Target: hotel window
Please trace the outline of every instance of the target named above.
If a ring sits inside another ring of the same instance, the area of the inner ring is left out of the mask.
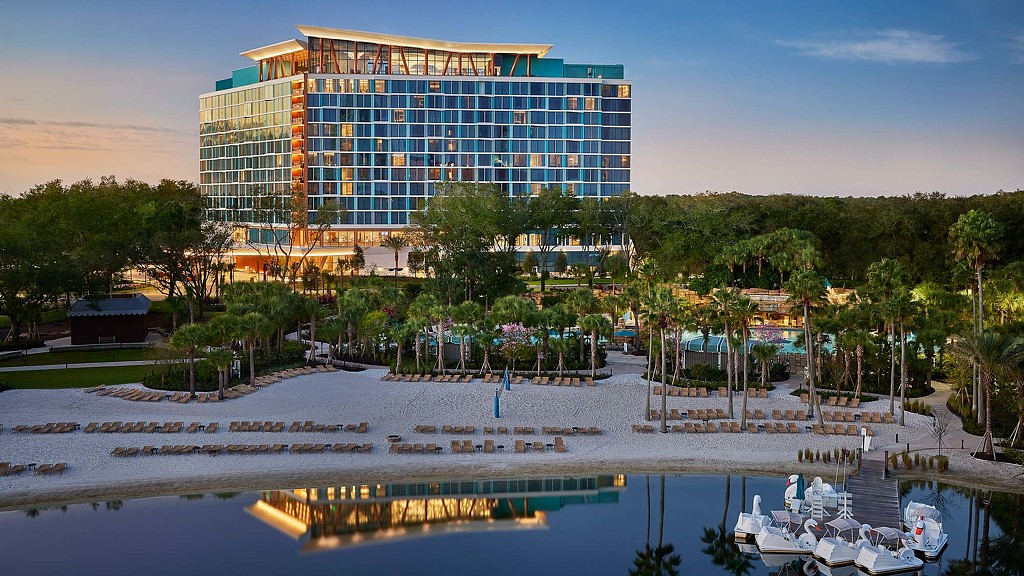
[[[335,166],[335,152],[325,152],[323,155],[323,166]]]
[[[513,113],[513,124],[525,124],[526,122],[527,116],[525,111],[517,111]]]
[[[405,115],[405,110],[394,110],[392,120],[394,122],[406,122]]]
[[[358,80],[358,93],[369,93],[370,91],[369,84],[369,80]]]
[[[618,97],[623,98],[631,98],[631,85],[618,85]]]
[[[392,166],[398,167],[402,167],[406,166],[406,158],[404,154],[392,154]]]
[[[630,157],[625,155],[624,155],[622,156],[621,157],[621,166],[624,168],[629,168]]]
[[[532,154],[530,157],[530,167],[539,167],[543,166],[543,154]]]
[[[579,110],[578,98],[572,97],[566,98],[566,110]]]
[[[377,93],[382,94],[386,92],[386,85],[385,81],[381,80],[375,80],[374,83],[374,92]]]
[[[412,108],[424,108],[425,104],[425,96],[419,95],[415,95],[412,99]]]
[[[571,154],[566,156],[566,167],[573,168],[579,166],[579,155]]]
[[[441,90],[441,81],[429,81],[429,93],[439,93]]]
[[[340,136],[345,137],[353,137],[353,124],[340,124]]]
[[[585,110],[591,110],[589,111],[595,110],[595,98],[585,98]]]

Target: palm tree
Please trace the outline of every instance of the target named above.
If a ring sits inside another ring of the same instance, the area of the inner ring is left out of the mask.
[[[206,360],[217,368],[218,376],[218,399],[223,401],[226,384],[231,363],[234,359],[234,355],[230,349],[224,348],[213,348],[206,353]]]
[[[323,312],[319,302],[316,298],[305,296],[299,300],[297,308],[300,317],[309,321],[310,337],[310,350],[308,356],[308,363],[317,363],[318,346],[316,339],[316,335],[317,321]],[[299,341],[301,344],[301,330],[297,335]]]
[[[205,326],[198,324],[188,324],[179,327],[172,335],[169,342],[172,349],[178,350],[187,356],[189,368],[189,390],[190,396],[194,398],[196,395],[195,384],[195,361],[197,353],[206,345],[207,337]]]
[[[251,386],[255,386],[255,365],[254,352],[256,345],[259,340],[268,337],[272,332],[273,328],[269,321],[261,314],[257,312],[249,312],[239,317],[238,324],[239,334],[245,343],[249,356],[249,380]]]
[[[919,313],[919,307],[906,289],[900,289],[889,302],[890,313],[893,323],[899,327],[900,349],[900,386],[901,402],[900,425],[905,425],[905,411],[907,380],[906,343],[906,327],[913,322]]]
[[[1020,337],[997,333],[970,333],[957,336],[953,341],[952,352],[956,355],[977,365],[981,372],[981,380],[985,395],[985,433],[982,440],[981,451],[988,459],[994,459],[991,406],[993,384],[996,377],[1009,371],[1024,358],[1024,341]]]
[[[751,346],[750,351],[761,366],[761,386],[766,389],[769,385],[770,367],[772,362],[779,352],[780,348],[777,344],[769,343],[759,343]]]
[[[667,387],[666,374],[667,370],[666,345],[666,331],[674,314],[676,306],[675,299],[670,288],[666,286],[655,286],[646,302],[647,316],[652,325],[657,325],[660,336],[659,340],[660,348],[662,395],[661,418],[661,432],[667,432],[666,407]]]
[[[564,372],[565,364],[565,354],[572,352],[575,350],[576,345],[572,338],[568,338],[563,336],[558,338],[552,338],[550,341],[550,346],[558,355],[557,373],[560,378]]]
[[[952,251],[956,258],[968,261],[976,276],[972,289],[975,295],[973,302],[975,311],[974,330],[980,334],[984,332],[983,270],[986,260],[995,259],[1000,249],[1001,227],[991,214],[983,211],[972,210],[961,215],[950,229],[949,234]],[[977,410],[980,424],[982,409],[988,410],[982,405],[986,400],[976,385],[973,405]]]
[[[890,414],[894,416],[895,378],[896,323],[893,319],[893,311],[890,302],[900,290],[905,288],[906,273],[901,263],[895,259],[884,258],[869,265],[866,275],[868,289],[873,301],[880,306],[878,310],[888,332],[890,351]]]
[[[392,233],[381,242],[380,246],[392,250],[394,254],[394,260],[395,264],[394,269],[394,275],[396,286],[399,268],[399,256],[401,251],[408,246],[408,242],[404,236],[396,235]]]
[[[599,337],[610,335],[612,327],[610,322],[604,315],[598,314],[588,314],[579,319],[579,324],[581,331],[586,332],[590,334],[591,363],[591,378],[596,377],[597,350]]]
[[[712,296],[718,321],[722,324],[726,346],[726,367],[728,398],[728,410],[729,418],[734,418],[733,384],[731,332],[730,327],[735,300],[735,295],[729,288],[719,288],[713,292]]]
[[[807,379],[810,403],[809,405],[812,417],[815,413],[816,393],[814,378],[815,374],[812,333],[813,334],[810,317],[810,308],[820,301],[825,291],[824,279],[813,270],[806,269],[794,272],[784,286],[785,291],[789,294],[790,301],[802,305],[805,336],[805,348],[807,355]]]
[[[748,382],[750,324],[759,311],[758,305],[746,296],[738,296],[735,301],[732,310],[734,321],[740,327],[743,369],[743,393],[741,403],[741,428],[746,428],[746,417]]]

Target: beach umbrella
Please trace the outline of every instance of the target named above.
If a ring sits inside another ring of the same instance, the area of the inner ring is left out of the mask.
[[[500,418],[500,405],[499,407],[500,399],[500,388],[495,391],[493,407],[494,413],[494,418]]]
[[[797,485],[796,491],[794,497],[799,500],[805,500],[805,481],[801,472],[797,478],[796,487]]]

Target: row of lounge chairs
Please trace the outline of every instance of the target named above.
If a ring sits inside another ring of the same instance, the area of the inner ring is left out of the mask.
[[[705,398],[709,397],[708,391],[706,388],[698,387],[682,387],[669,385],[665,387],[665,395],[675,397],[700,397]],[[662,395],[662,386],[654,386],[652,390],[653,395],[659,396]]]
[[[822,417],[824,421],[847,422],[854,422],[858,419],[856,414],[854,412],[842,411],[830,411],[822,410]],[[870,421],[870,415],[869,415],[867,421]]]
[[[155,422],[122,422],[117,421],[104,423],[90,422],[82,432],[86,433],[180,433],[184,428],[184,422],[166,422],[162,424]],[[185,432],[194,433],[204,429],[207,433],[213,433],[217,431],[217,422],[204,425],[198,422],[191,422]]]
[[[440,454],[442,449],[434,443],[429,443],[425,444],[419,443],[412,444],[408,443],[392,443],[389,447],[389,453],[394,454]]]
[[[49,423],[41,425],[18,425],[12,428],[12,433],[56,434],[72,432],[81,426],[75,422],[58,422],[56,423]]]
[[[536,442],[531,443],[521,440],[516,440],[513,447],[515,453],[524,453],[528,451],[537,452],[543,452],[547,448],[543,442]],[[566,452],[566,448],[561,437],[556,437],[553,442],[551,449],[558,453],[562,453]]]
[[[332,365],[320,364],[314,367],[310,366],[306,366],[278,371],[273,373],[256,377],[255,382],[257,387],[268,386],[286,379],[306,375],[328,372],[335,372],[336,368]]]
[[[894,416],[886,412],[860,412],[860,422],[865,423],[869,422],[875,424],[895,424],[896,422]]]
[[[728,418],[728,414],[721,408],[711,408],[707,409],[690,409],[686,411],[686,416],[692,420],[701,420],[724,419]],[[682,412],[678,409],[672,408],[666,416],[666,420],[681,420],[683,416]],[[661,411],[657,409],[651,409],[651,419],[661,419]]]
[[[860,428],[856,425],[852,424],[845,426],[842,424],[826,424],[822,425],[816,424],[812,424],[812,430],[815,434],[826,435],[841,435],[856,436],[860,435]],[[871,426],[865,426],[867,436],[874,436]]]
[[[120,398],[132,401],[153,402],[157,402],[162,400],[166,397],[166,393],[162,391],[147,390],[135,388],[123,387],[98,387],[84,390],[88,393],[94,393],[98,396],[106,396]]]
[[[317,424],[313,421],[293,421],[287,431],[291,433],[302,432],[327,432],[332,433],[345,431],[365,434],[368,430],[368,423],[364,422],[357,424]],[[280,421],[232,421],[229,426],[230,432],[284,432],[285,423]]]
[[[674,433],[680,433],[684,432],[689,433],[739,433],[743,431],[739,423],[734,421],[729,421],[725,422],[721,422],[717,425],[712,422],[703,423],[701,422],[687,422],[684,424],[673,425],[669,430]],[[756,424],[749,423],[747,427],[748,432],[758,433]]]
[[[12,464],[9,462],[0,462],[0,476],[13,476],[18,475],[33,468],[36,475],[45,475],[62,474],[68,467],[66,463],[44,464]]]
[[[468,383],[474,378],[472,374],[462,375],[444,375],[436,376],[429,374],[397,374],[389,372],[381,378],[383,381],[406,382],[455,382]]]
[[[131,401],[152,402],[159,402],[165,400],[180,403],[189,403],[194,398],[187,392],[175,392],[169,395],[165,392],[120,386],[98,386],[84,389],[84,392],[94,394],[98,396],[108,396]],[[324,372],[333,372],[337,370],[331,365],[319,365],[315,367],[303,367],[279,371],[272,374],[256,377],[255,386],[247,384],[239,384],[225,390],[223,396],[225,400],[238,398],[256,391],[261,387],[293,377]],[[200,403],[220,402],[218,392],[196,393],[195,400]]]
[[[581,387],[582,385],[591,386],[595,386],[596,385],[592,377],[581,378],[577,377],[556,377],[552,378],[546,377],[534,377],[531,381],[532,384],[539,385],[565,386],[576,387]]]
[[[860,398],[850,398],[843,396],[830,396],[827,401],[827,405],[833,407],[838,407],[843,408],[847,407],[855,409],[860,407]],[[810,402],[808,393],[804,393],[800,395],[800,401],[806,405]]]
[[[244,444],[222,445],[218,444],[194,445],[165,445],[158,448],[154,446],[134,447],[117,447],[111,452],[111,456],[120,457],[131,457],[141,455],[186,455],[198,453],[214,455],[219,454],[277,454],[285,452],[296,454],[333,452],[338,453],[369,453],[373,447],[372,443],[358,444],[354,443],[336,444],[266,444]]]
[[[574,436],[578,434],[581,435],[600,435],[602,432],[600,428],[596,427],[542,427],[542,434],[547,435],[565,435]]]

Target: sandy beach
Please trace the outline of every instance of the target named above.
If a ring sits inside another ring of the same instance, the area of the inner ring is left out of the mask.
[[[383,370],[321,373],[285,380],[238,399],[212,404],[143,403],[88,394],[81,390],[14,390],[0,394],[0,460],[15,463],[68,463],[68,470],[59,476],[20,475],[0,477],[0,508],[205,491],[245,490],[389,481],[594,473],[669,472],[747,473],[779,476],[801,471],[827,475],[834,465],[801,465],[796,458],[797,449],[827,450],[859,447],[860,437],[819,435],[803,431],[799,434],[697,433],[633,433],[631,425],[644,423],[646,382],[637,374],[619,374],[590,387],[560,387],[520,384],[502,395],[500,420],[493,417],[494,384],[382,382]],[[374,443],[370,454],[341,453],[303,454],[110,456],[114,447],[175,444],[239,444]],[[219,423],[217,433],[92,433],[36,434],[11,432],[14,425],[77,422],[134,421]],[[937,477],[952,482],[1021,491],[1021,479],[995,464],[975,461],[961,450],[943,451],[952,456],[950,471]],[[309,421],[326,424],[369,422],[369,432],[230,432],[230,421]],[[901,443],[929,440],[932,418],[908,413],[906,426],[874,424],[874,446],[893,449],[897,432]],[[517,440],[552,442],[552,436],[540,434],[544,426],[601,428],[602,434],[565,436],[566,452],[514,453],[510,447]],[[799,409],[799,400],[783,385],[764,399],[748,399],[749,410]],[[445,448],[441,454],[390,454],[386,436],[400,434],[404,443],[435,443]],[[727,399],[714,395],[708,398],[668,398],[668,409],[727,408]],[[448,445],[455,439],[481,444],[486,438],[507,447],[497,453],[452,454]],[[419,434],[413,430],[418,425],[476,426],[473,435]],[[508,435],[484,435],[484,426],[508,426]],[[510,433],[517,426],[533,426],[537,432],[533,436]],[[878,400],[857,410],[884,411],[887,403]],[[651,406],[660,407],[660,397],[654,397]],[[881,459],[881,451],[868,454]]]

